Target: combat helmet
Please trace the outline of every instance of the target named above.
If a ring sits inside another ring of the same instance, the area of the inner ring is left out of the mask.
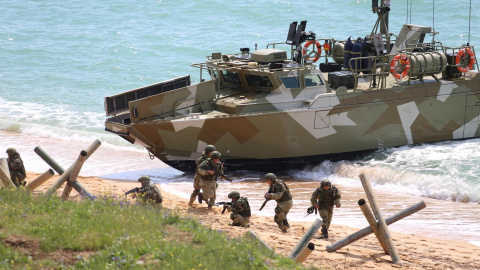
[[[270,180],[274,181],[278,178],[274,175],[276,174],[271,173],[267,173],[265,176],[265,180]]]
[[[240,193],[237,191],[233,191],[229,193],[228,196],[229,199],[236,198],[234,199],[239,199],[240,197]]]
[[[14,148],[8,148],[6,151],[7,154],[10,155],[15,155],[13,154],[17,153],[16,149]]]
[[[138,182],[147,182],[148,180],[148,182],[152,179],[148,176],[144,175],[145,176],[141,176],[138,180]]]
[[[204,152],[207,153],[212,152],[216,150],[215,146],[211,145],[207,145],[204,149]]]
[[[331,186],[331,184],[330,180],[326,179],[325,179],[321,181],[321,185],[319,185],[323,188],[325,186]]]
[[[213,151],[210,156],[210,158],[214,159],[219,158],[220,158],[221,155],[220,152],[216,151]]]

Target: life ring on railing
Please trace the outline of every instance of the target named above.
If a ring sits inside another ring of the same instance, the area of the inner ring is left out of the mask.
[[[304,45],[303,50],[303,56],[305,60],[312,60],[312,58],[306,56],[310,56],[312,53],[316,55],[315,56],[313,59],[314,64],[319,58],[320,58],[322,50],[321,46],[322,46],[319,41],[311,40]],[[318,50],[313,49],[311,52],[307,53],[307,50],[310,45],[314,44],[314,42],[317,49]]]
[[[397,79],[401,79],[407,76],[408,72],[410,69],[410,61],[406,54],[397,54],[393,59],[390,64],[390,73]],[[398,71],[397,68],[397,63],[398,61],[402,68],[404,66],[403,71]]]
[[[464,48],[459,51],[456,56],[455,63],[455,64],[460,72],[465,73],[472,69],[473,69],[473,65],[475,64],[475,55],[473,51],[469,48]],[[468,65],[464,63],[467,56],[467,53],[470,58]]]

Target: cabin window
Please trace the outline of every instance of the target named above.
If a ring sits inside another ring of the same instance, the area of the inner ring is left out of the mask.
[[[300,83],[299,76],[291,76],[287,77],[280,77],[281,80],[285,87],[285,88],[289,89],[294,88],[300,88]]]
[[[317,74],[306,74],[308,75],[304,75],[305,83],[305,87],[319,86],[324,85],[324,84],[319,75]]]
[[[240,78],[238,74],[239,73],[223,70],[222,73],[224,81],[227,82],[238,84],[241,84]]]
[[[245,75],[247,82],[249,86],[264,87],[273,87],[273,85],[268,77],[268,76],[255,75],[247,74],[249,75]]]

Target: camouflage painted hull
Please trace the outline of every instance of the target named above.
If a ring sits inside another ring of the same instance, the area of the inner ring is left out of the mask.
[[[480,106],[480,76],[475,72],[470,72],[466,77],[455,81],[421,81],[407,85],[400,85],[381,90],[364,90],[323,93],[310,100],[303,100],[305,107],[238,114],[225,113],[225,108],[202,113],[183,115],[175,117],[134,122],[128,125],[119,125],[118,134],[131,141],[142,143],[158,158],[171,166],[185,171],[193,168],[194,162],[207,144],[213,144],[222,152],[230,150],[228,168],[253,170],[255,167],[276,169],[297,168],[327,159],[334,159],[347,157],[351,154],[387,147],[478,137]],[[190,86],[185,88],[191,95],[202,87]],[[146,100],[133,106],[139,109]],[[158,115],[159,111],[149,107],[153,114]],[[152,100],[150,104],[159,104]]]

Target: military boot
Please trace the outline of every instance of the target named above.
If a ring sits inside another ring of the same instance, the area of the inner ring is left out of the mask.
[[[192,206],[194,201],[195,201],[195,198],[198,197],[194,194],[192,194],[190,198],[189,204],[187,205]]]
[[[287,220],[288,219],[286,219],[281,222],[283,222],[283,226],[284,225],[288,228],[290,228],[290,226]]]
[[[323,228],[321,229],[323,236],[322,238],[328,239],[328,230],[325,228]]]
[[[202,204],[202,193],[199,193],[198,196],[198,200],[199,204]]]

